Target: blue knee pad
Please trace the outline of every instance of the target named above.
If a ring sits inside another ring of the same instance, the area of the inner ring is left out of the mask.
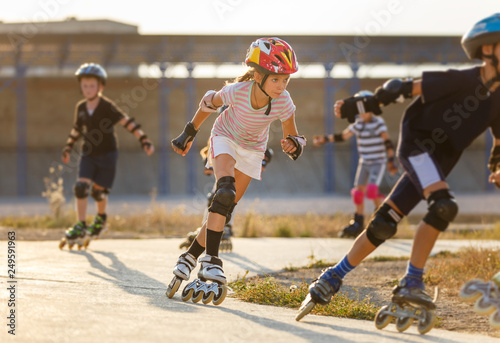
[[[453,196],[448,189],[443,189],[431,193],[427,199],[428,205],[428,212],[422,220],[427,224],[442,232],[446,230],[449,225],[449,223],[453,221],[458,213],[458,206]]]
[[[235,185],[235,178],[230,176],[225,177],[221,177],[217,182],[216,190],[211,204],[209,208],[209,212],[217,213],[225,217],[227,222],[230,217],[235,205],[236,192]]]
[[[384,203],[377,211],[374,216],[371,220],[367,228],[367,237],[370,242],[377,247],[387,240],[395,235],[397,231],[397,225],[401,219],[401,216],[389,205]]]
[[[87,197],[89,193],[89,190],[90,186],[87,182],[81,181],[77,181],[73,189],[75,197],[79,199],[82,199]]]

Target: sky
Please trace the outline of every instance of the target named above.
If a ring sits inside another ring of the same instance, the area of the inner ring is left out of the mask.
[[[500,11],[500,0],[421,0],[417,1],[407,0],[215,0],[141,0],[137,1],[97,0],[31,0],[15,1],[7,0],[4,8],[14,9],[22,7],[22,10],[4,11],[0,15],[0,20],[6,22],[43,22],[64,20],[69,17],[80,19],[109,19],[138,26],[140,34],[218,34],[305,35],[441,35],[461,35],[480,19],[489,15]]]

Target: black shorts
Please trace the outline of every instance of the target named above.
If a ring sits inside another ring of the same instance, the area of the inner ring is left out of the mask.
[[[114,181],[116,170],[118,155],[118,151],[113,151],[105,154],[94,156],[82,156],[80,161],[78,177],[89,179],[94,183],[104,188],[111,189]]]
[[[405,171],[392,190],[388,197],[398,208],[404,215],[408,215],[415,206],[423,199],[423,189],[430,183],[437,181],[444,181],[456,164],[461,156],[462,152],[445,149],[439,147],[429,151],[412,144],[401,144],[398,150],[398,157],[402,166]]]

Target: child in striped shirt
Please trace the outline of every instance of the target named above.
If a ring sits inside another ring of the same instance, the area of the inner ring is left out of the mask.
[[[313,140],[314,146],[320,146],[328,142],[342,142],[349,139],[355,135],[357,138],[357,145],[359,156],[359,160],[353,187],[351,191],[351,195],[356,209],[353,217],[347,226],[339,233],[339,237],[356,237],[364,230],[364,197],[373,201],[375,209],[379,207],[385,196],[379,193],[379,187],[387,165],[388,170],[393,176],[398,170],[394,162],[394,147],[389,137],[385,123],[382,117],[374,116],[372,112],[366,112],[360,114],[356,121],[348,126],[344,131],[340,133],[321,136],[319,135],[314,136]],[[361,91],[354,96],[373,96],[373,93],[368,91]]]
[[[263,159],[267,144],[270,124],[276,120],[281,120],[283,131],[282,150],[294,160],[300,156],[305,145],[305,138],[298,135],[294,117],[295,106],[286,88],[290,79],[290,75],[298,70],[298,64],[294,51],[288,43],[278,38],[261,38],[251,44],[246,57],[245,63],[249,68],[246,73],[218,91],[208,91],[201,100],[199,109],[179,137],[172,140],[172,147],[178,154],[185,156],[190,149],[195,136],[201,125],[209,115],[223,105],[228,106],[216,119],[211,132],[208,161],[213,167],[217,182],[215,194],[209,209],[208,220],[204,223],[200,233],[186,253],[181,255],[174,270],[175,276],[167,292],[167,296],[172,297],[180,285],[176,285],[175,280],[189,280],[191,271],[195,268],[197,258],[206,250],[206,255],[199,260],[201,266],[198,276],[202,281],[209,280],[208,284],[197,280],[187,285],[183,292],[183,300],[189,300],[190,288],[195,295],[203,294],[204,303],[210,302],[210,290],[207,285],[218,284],[220,293],[215,289],[214,304],[221,303],[225,295],[226,278],[223,273],[222,262],[218,255],[220,243],[225,223],[229,221],[234,208],[245,192],[252,178],[260,180]],[[195,296],[192,301],[199,301],[199,297]]]

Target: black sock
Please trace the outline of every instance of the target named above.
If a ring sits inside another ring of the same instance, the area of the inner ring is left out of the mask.
[[[197,239],[195,239],[192,244],[189,248],[187,252],[194,256],[197,259],[205,250],[205,248],[198,243]]]
[[[207,228],[206,233],[206,250],[207,254],[212,256],[216,256],[218,257],[219,248],[221,239],[223,234],[223,231],[217,232],[218,231],[213,231]]]
[[[99,214],[98,212],[98,216],[102,218],[103,222],[106,222],[107,218],[107,214],[106,213],[102,214]]]

